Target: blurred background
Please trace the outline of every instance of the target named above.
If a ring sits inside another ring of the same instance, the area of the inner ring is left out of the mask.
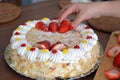
[[[20,5],[26,5],[39,2],[48,1],[46,0],[0,0],[0,2],[7,2],[15,4],[19,6]],[[79,2],[83,2],[96,1],[111,1],[109,0],[72,0],[70,1]]]
[[[46,0],[0,0],[0,2],[7,2],[12,3],[18,5],[26,5],[39,2],[48,1]]]

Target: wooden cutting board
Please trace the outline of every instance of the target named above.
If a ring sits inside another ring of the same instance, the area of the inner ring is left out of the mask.
[[[120,32],[120,31],[114,31],[116,32],[112,32],[112,33],[109,40],[104,54],[103,59],[98,69],[94,78],[94,80],[108,80],[104,74],[105,70],[107,70],[111,68],[117,68],[113,66],[113,58],[107,57],[106,54],[107,50],[111,47],[118,44],[117,40],[117,36],[116,38],[115,33],[116,33]]]

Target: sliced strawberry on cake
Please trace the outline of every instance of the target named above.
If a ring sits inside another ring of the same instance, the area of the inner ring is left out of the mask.
[[[51,47],[51,50],[62,50],[69,47],[66,46],[66,45],[58,41],[59,42],[54,43]]]
[[[41,30],[47,32],[49,31],[47,26],[42,22],[38,22],[35,27],[36,28],[39,30]]]
[[[108,49],[107,54],[108,57],[115,57],[120,51],[120,45],[116,45]]]
[[[37,42],[34,46],[39,48],[40,49],[50,49],[50,42],[46,40],[45,41]]]

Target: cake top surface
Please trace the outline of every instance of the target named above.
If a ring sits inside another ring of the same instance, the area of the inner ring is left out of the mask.
[[[64,28],[61,29],[61,25],[63,24],[58,24],[58,20],[56,19],[51,20],[48,18],[43,18],[39,20],[28,21],[23,24],[19,25],[14,31],[10,41],[11,43],[11,48],[17,50],[17,53],[22,56],[28,59],[28,60],[35,61],[48,61],[48,60],[55,63],[63,63],[61,62],[69,63],[73,63],[78,62],[79,59],[83,59],[84,60],[91,57],[91,54],[89,54],[90,50],[94,47],[93,46],[97,44],[98,37],[97,36],[93,30],[91,28],[84,24],[80,24],[77,28],[73,30],[70,24],[69,26],[69,30],[64,27]],[[57,25],[59,27],[57,30],[52,27],[52,29],[51,31],[50,25],[55,26]],[[45,27],[46,28],[42,28],[38,26],[38,24],[43,26],[44,23]],[[68,23],[65,22],[65,27],[67,25],[68,27]],[[55,24],[52,24],[53,23]]]

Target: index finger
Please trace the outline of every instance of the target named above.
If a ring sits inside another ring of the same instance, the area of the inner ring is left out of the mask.
[[[60,17],[59,22],[60,22],[70,15],[71,14],[75,12],[75,8],[74,5],[71,4],[66,6],[60,11]]]

